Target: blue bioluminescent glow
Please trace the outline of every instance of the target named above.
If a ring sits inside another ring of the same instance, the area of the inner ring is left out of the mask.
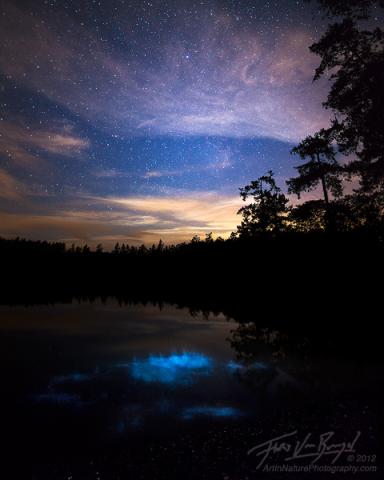
[[[201,353],[185,352],[181,354],[172,354],[167,356],[163,355],[151,355],[145,359],[136,359],[131,362],[130,367],[131,375],[136,379],[149,383],[156,382],[170,384],[190,384],[195,380],[196,376],[209,375],[212,370],[212,359]]]
[[[130,419],[124,420],[119,421],[116,428],[118,434],[119,433],[123,433],[130,428],[138,428],[142,426],[143,421],[142,417],[137,415],[138,416],[134,416]]]
[[[34,396],[35,401],[39,403],[50,403],[60,405],[65,405],[80,406],[84,404],[81,399],[78,395],[61,392],[47,392],[49,393],[39,394]]]
[[[175,410],[175,406],[174,402],[164,398],[162,398],[157,402],[155,407],[157,411],[161,413],[162,414],[168,414],[174,411]]]
[[[229,361],[227,365],[227,368],[231,371],[238,371],[243,369],[244,367],[244,366],[237,362],[233,361]]]
[[[269,368],[270,367],[266,364],[262,362],[254,362],[251,366],[251,368],[256,369],[264,370]]]
[[[255,362],[251,364],[246,366],[234,361],[229,361],[227,364],[227,368],[231,371],[233,372],[247,370],[265,370],[269,368],[270,367],[266,364],[262,362]]]
[[[90,380],[92,376],[88,374],[79,373],[75,372],[75,373],[68,374],[57,376],[52,379],[51,384],[58,384],[70,382],[76,383]]]
[[[119,433],[123,433],[125,431],[126,427],[126,425],[124,421],[120,421],[117,423],[116,430]]]
[[[184,409],[182,414],[182,418],[188,420],[195,418],[193,417],[207,416],[220,418],[221,417],[237,417],[243,414],[240,410],[233,407],[225,407],[199,406],[194,407],[189,407]]]

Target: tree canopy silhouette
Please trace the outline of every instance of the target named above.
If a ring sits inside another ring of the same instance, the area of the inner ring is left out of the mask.
[[[326,223],[330,229],[334,226],[331,209],[329,194],[331,192],[336,199],[342,195],[342,189],[341,174],[343,170],[335,158],[335,150],[332,144],[332,134],[331,130],[323,129],[311,136],[306,137],[300,144],[292,149],[291,153],[299,155],[303,159],[309,158],[308,162],[296,167],[300,175],[287,181],[288,188],[288,192],[296,194],[300,198],[301,192],[314,190],[321,183],[324,199],[324,204],[326,212]]]
[[[288,212],[287,204],[288,200],[281,190],[276,184],[272,171],[268,171],[266,175],[261,176],[256,180],[240,189],[240,195],[244,202],[249,198],[253,198],[254,202],[250,203],[239,209],[238,214],[242,214],[243,218],[240,226],[238,226],[238,234],[242,237],[251,237],[258,233],[269,232],[277,232],[283,230],[286,222],[286,215]]]
[[[318,0],[327,17],[339,16],[344,17],[330,25],[319,41],[310,46],[310,50],[321,57],[321,61],[315,73],[314,80],[328,74],[332,84],[324,106],[334,112],[335,118],[332,123],[332,132],[341,152],[355,157],[349,164],[350,174],[359,174],[361,182],[361,190],[376,195],[383,192],[384,181],[384,32],[379,26],[373,26],[370,9],[373,5],[384,7],[384,0]],[[360,21],[370,19],[370,23]],[[367,30],[367,25],[371,25],[371,30]]]
[[[325,229],[326,221],[325,206],[323,200],[311,200],[298,205],[290,210],[289,218],[294,230],[302,232],[320,231]]]

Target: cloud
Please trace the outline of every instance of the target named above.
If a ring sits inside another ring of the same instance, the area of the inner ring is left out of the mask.
[[[124,171],[112,168],[113,169],[107,169],[97,170],[92,173],[94,177],[101,178],[122,178],[131,177],[132,175],[133,174],[127,171]]]
[[[5,200],[6,209],[14,209],[22,211],[26,208],[35,208],[34,205],[39,205],[39,201],[46,203],[47,198],[51,196],[47,189],[43,185],[37,181],[33,182],[31,180],[32,174],[29,178],[29,181],[25,181],[24,179],[20,179],[11,173],[0,167],[0,199]],[[0,208],[4,207],[0,204]]]
[[[10,237],[18,236],[31,238],[80,243],[88,242],[91,246],[101,242],[110,249],[116,241],[138,244],[145,243],[149,245],[157,242],[161,238],[168,243],[176,243],[191,239],[193,235],[213,232],[214,236],[228,236],[236,227],[239,220],[236,213],[241,204],[240,198],[215,194],[189,192],[183,196],[174,196],[160,197],[155,196],[135,197],[81,197],[73,200],[78,207],[73,211],[68,209],[70,202],[66,202],[66,208],[62,208],[60,204],[52,205],[47,213],[0,213],[0,235]]]
[[[101,201],[119,209],[123,208],[129,211],[136,212],[145,212],[158,218],[162,222],[175,222],[178,229],[180,225],[188,225],[189,230],[194,228],[217,233],[227,233],[233,229],[237,209],[241,206],[241,202],[240,198],[229,196],[225,196],[213,193],[197,192],[189,192],[181,197],[153,197],[149,196],[135,197],[113,197],[95,200]]]
[[[57,154],[72,157],[78,156],[83,151],[89,148],[90,144],[88,139],[73,135],[71,126],[65,126],[60,129],[45,130],[41,128],[34,128],[30,126],[2,121],[1,123],[0,142],[2,152],[15,164],[24,168],[38,168],[47,167],[47,163],[44,160],[44,154]]]
[[[75,153],[79,153],[83,150],[89,148],[89,141],[86,139],[72,136],[68,135],[64,135],[60,133],[44,132],[40,138],[34,138],[34,141],[43,149],[49,152],[72,156]]]
[[[62,32],[56,27],[57,31],[6,2],[6,14],[1,17],[0,21],[6,40],[0,48],[0,68],[8,77],[40,93],[90,122],[93,126],[121,136],[132,136],[152,134],[225,136],[230,137],[266,137],[293,142],[327,124],[329,114],[320,107],[325,94],[321,83],[312,84],[311,80],[317,61],[307,48],[313,41],[306,29],[281,28],[281,33],[272,36],[255,27],[246,31],[238,30],[235,20],[219,14],[189,25],[182,23],[178,26],[194,38],[194,50],[188,50],[182,42],[176,42],[172,35],[167,39],[162,38],[159,46],[141,42],[141,55],[124,54],[108,47],[81,25],[73,24],[65,43],[59,39]],[[134,45],[137,40],[127,28],[127,41]],[[156,48],[156,61],[147,61],[151,53]],[[56,142],[53,138],[47,147],[55,148]],[[58,142],[66,140],[57,138]]]
[[[187,175],[195,173],[208,172],[216,172],[231,168],[234,166],[231,149],[228,147],[220,149],[212,155],[213,159],[206,163],[194,164],[189,164],[173,169],[149,169],[143,173],[139,172],[135,173],[130,171],[115,168],[105,169],[98,169],[92,172],[92,175],[97,178],[107,179],[120,178],[129,178],[140,177],[148,180],[166,177],[178,177],[183,175]]]
[[[7,200],[11,200],[16,201],[20,200],[23,196],[24,190],[24,186],[17,180],[3,169],[0,168],[0,197]]]
[[[190,165],[183,168],[176,169],[172,170],[150,170],[144,174],[144,178],[149,179],[153,178],[170,177],[180,176],[182,175],[194,173],[224,170],[233,166],[233,163],[230,157],[230,152],[228,148],[225,151],[221,153],[221,158],[216,159],[213,161],[206,164],[200,165]]]

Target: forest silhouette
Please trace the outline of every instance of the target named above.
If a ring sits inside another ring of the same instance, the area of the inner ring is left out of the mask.
[[[65,243],[0,238],[0,254],[4,284],[0,293],[0,301],[4,303],[30,303],[66,301],[74,297],[85,298],[116,296],[126,301],[170,302],[205,311],[221,311],[241,319],[251,315],[285,322],[289,319],[301,325],[314,325],[319,318],[322,324],[348,323],[351,315],[360,317],[362,322],[375,317],[379,305],[383,257],[384,223],[384,92],[384,32],[371,24],[370,10],[372,6],[383,7],[383,1],[368,0],[342,1],[321,0],[320,5],[330,25],[319,41],[310,46],[310,50],[320,57],[320,63],[314,75],[314,81],[324,75],[330,78],[330,90],[323,106],[333,112],[333,119],[329,127],[303,139],[291,152],[297,162],[297,176],[287,180],[288,193],[300,196],[315,189],[320,192],[319,198],[292,206],[270,171],[239,190],[245,204],[239,211],[241,223],[228,239],[214,238],[210,232],[203,240],[196,236],[191,241],[175,245],[165,245],[162,241],[150,247],[117,243],[112,251],[104,251],[102,244],[93,249],[87,245],[66,247]],[[345,194],[343,187],[352,181],[353,192]]]

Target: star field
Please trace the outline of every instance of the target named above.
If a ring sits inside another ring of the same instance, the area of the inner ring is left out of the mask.
[[[293,163],[288,150],[302,137],[327,124],[329,114],[321,108],[327,82],[311,83],[317,60],[307,48],[326,27],[312,5],[302,1],[123,1],[24,1],[2,2],[0,13],[0,235],[95,244],[101,242],[108,247],[117,241],[152,243],[160,238],[168,242],[176,242],[209,232],[225,236],[237,227],[236,211],[239,207],[238,188],[272,168],[280,185],[292,173]]]

